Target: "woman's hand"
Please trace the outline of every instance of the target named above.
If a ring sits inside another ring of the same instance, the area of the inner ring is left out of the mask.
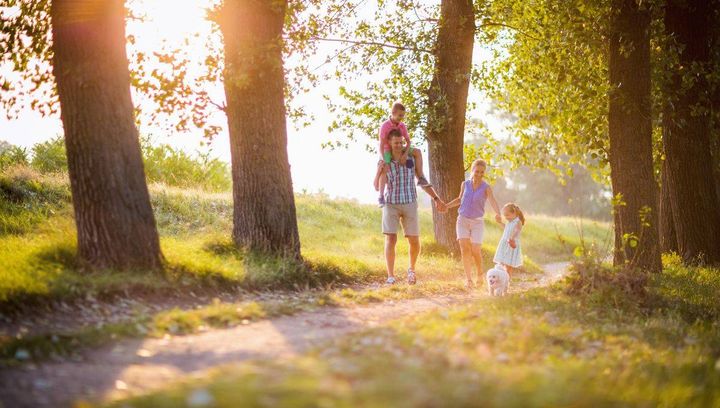
[[[496,222],[500,223],[502,226],[503,222],[502,224],[502,218],[499,213],[498,215],[496,212],[495,218]]]
[[[515,239],[509,239],[508,242],[509,246],[513,249],[515,249],[517,246]]]

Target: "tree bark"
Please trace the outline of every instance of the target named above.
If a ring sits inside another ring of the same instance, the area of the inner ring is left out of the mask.
[[[459,195],[459,189],[465,175],[463,158],[465,119],[472,61],[475,27],[473,3],[469,0],[442,0],[438,37],[436,46],[434,50],[435,62],[434,74],[428,94],[428,108],[427,137],[429,149],[429,165],[431,182],[439,195],[446,200]],[[453,210],[443,214],[433,207],[434,233],[436,241],[457,253],[459,248],[456,238],[455,227],[457,211]]]
[[[614,208],[615,230],[615,244],[614,263],[618,265],[627,263],[631,266],[658,272],[661,267],[659,245],[659,233],[657,203],[657,185],[653,173],[653,164],[651,130],[651,102],[649,40],[649,11],[640,9],[636,0],[613,0],[613,14],[611,22],[609,69],[611,91],[609,105],[609,126],[611,179],[614,197],[621,197],[622,204]]]
[[[295,258],[300,258],[300,247],[293,190],[287,151],[286,113],[284,95],[285,81],[282,56],[282,36],[287,2],[274,0],[226,0],[220,13],[219,23],[224,39],[225,64],[224,77],[231,151],[234,209],[233,222],[233,239],[238,247]]]
[[[674,224],[669,186],[667,161],[663,160],[661,171],[660,201],[659,205],[660,239],[660,248],[663,253],[678,252],[677,238]]]
[[[81,262],[92,268],[159,268],[162,263],[159,240],[144,173],[137,128],[135,124],[131,97],[125,34],[125,8],[122,0],[53,0],[51,9],[53,44],[53,72],[56,79],[64,131],[78,239],[78,255]]]
[[[710,50],[711,32],[711,10],[709,2],[702,0],[670,0],[666,3],[665,16],[665,27],[667,34],[672,35],[679,46],[678,63],[672,68],[666,90],[663,120],[663,140],[668,168],[668,182],[679,252],[685,263],[703,263],[720,264],[720,208],[713,176],[713,159],[710,152],[711,96],[706,76],[711,67]],[[694,68],[700,69],[696,74],[688,72]]]

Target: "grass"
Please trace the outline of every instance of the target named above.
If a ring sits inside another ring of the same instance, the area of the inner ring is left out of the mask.
[[[227,328],[263,319],[315,310],[320,307],[344,307],[423,297],[459,295],[468,294],[462,282],[425,281],[413,286],[399,285],[357,289],[348,287],[336,290],[318,290],[272,293],[270,298],[239,302],[222,302],[216,298],[210,305],[187,309],[175,308],[159,312],[153,315],[139,314],[122,322],[89,327],[58,333],[48,333],[16,338],[0,338],[0,362],[9,365],[16,365],[28,361],[38,362],[46,359],[72,356],[87,348],[100,346],[112,341],[128,338],[159,337],[167,335],[184,335],[200,332],[209,328]],[[261,298],[269,297],[266,292]]]
[[[132,273],[109,271],[89,273],[79,270],[75,263],[76,243],[68,183],[62,175],[41,175],[22,167],[4,170],[0,179],[1,192],[4,196],[0,210],[0,258],[3,262],[0,278],[0,308],[7,310],[54,302],[67,302],[90,295],[98,299],[118,296],[165,293],[199,287],[232,290],[239,288],[250,290],[314,288],[343,283],[358,283],[381,279],[384,274],[383,237],[379,232],[380,213],[376,207],[345,200],[330,200],[321,195],[297,195],[297,213],[305,262],[299,263],[249,254],[234,249],[229,239],[232,219],[231,195],[151,184],[152,201],[161,237],[161,247],[169,265],[164,274]],[[573,220],[531,216],[523,237],[527,271],[539,272],[538,262],[567,259],[578,239],[572,238]],[[421,240],[425,249],[417,269],[420,279],[454,281],[462,275],[461,264],[433,243],[431,213],[425,209],[421,213]],[[501,235],[501,226],[488,222],[484,250],[486,267],[490,266],[494,245]],[[407,243],[402,239],[398,245],[398,272],[407,264]],[[586,230],[591,237],[601,237],[609,227],[605,224],[591,223]],[[568,243],[564,244],[556,238],[555,225]]]
[[[470,304],[409,317],[386,326],[339,339],[298,358],[285,361],[267,362],[258,361],[222,367],[200,379],[196,378],[153,393],[108,404],[120,407],[190,407],[199,401],[215,407],[250,406],[309,406],[358,407],[474,406],[533,407],[562,406],[659,406],[712,407],[720,405],[720,308],[716,299],[720,283],[720,269],[682,267],[675,259],[667,258],[664,272],[648,279],[644,296],[631,296],[620,287],[611,285],[590,291],[570,293],[568,282],[502,298],[486,298]]]

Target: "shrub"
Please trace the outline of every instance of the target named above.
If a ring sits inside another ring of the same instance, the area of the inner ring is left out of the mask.
[[[0,141],[0,171],[12,166],[23,165],[28,165],[28,158],[27,149],[19,147],[3,141]]]
[[[32,149],[33,155],[31,163],[31,166],[41,172],[46,173],[51,173],[66,172],[68,167],[64,141],[63,136],[58,136],[45,142],[35,144]]]
[[[168,185],[187,188],[198,188],[210,191],[228,191],[231,187],[231,179],[228,164],[218,159],[210,157],[210,152],[200,153],[195,157],[166,144],[152,146],[146,138],[142,143],[142,148],[146,175],[149,181],[164,183]]]

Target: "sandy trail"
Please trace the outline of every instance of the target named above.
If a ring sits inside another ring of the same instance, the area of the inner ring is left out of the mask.
[[[280,359],[295,356],[327,340],[372,327],[406,316],[471,301],[488,295],[483,289],[461,296],[443,296],[386,302],[370,305],[337,308],[333,307],[255,322],[227,329],[213,330],[191,335],[153,339],[124,340],[109,346],[84,352],[81,359],[28,365],[3,370],[0,374],[0,406],[11,407],[53,407],[68,406],[77,399],[99,400],[113,399],[156,389],[188,376],[200,375],[206,370],[219,365],[257,359]],[[568,263],[556,263],[544,266],[545,275],[536,281],[523,282],[512,288],[511,292],[523,291],[533,287],[545,286],[562,277]]]

